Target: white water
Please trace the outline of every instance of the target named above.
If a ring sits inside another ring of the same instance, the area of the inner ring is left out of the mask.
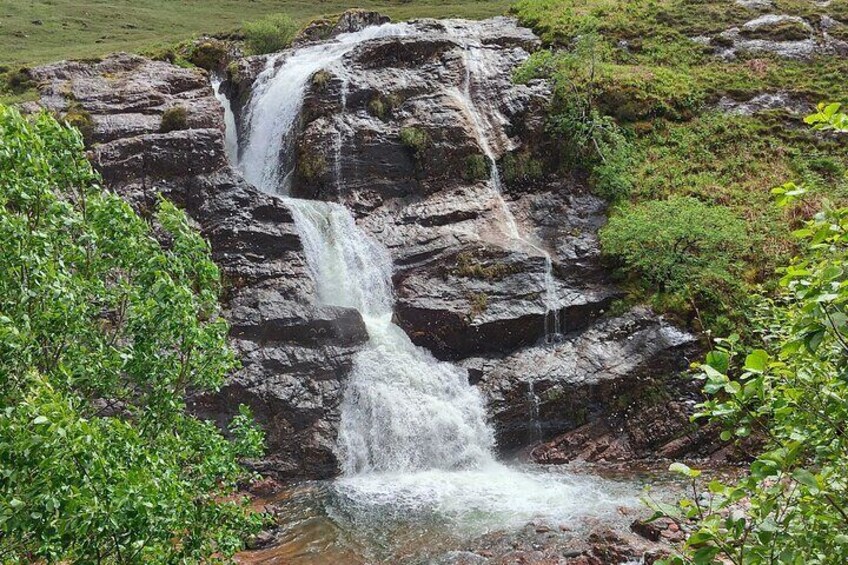
[[[369,27],[359,32],[338,35],[334,40],[309,46],[293,51],[286,51],[269,58],[265,69],[257,77],[252,95],[247,107],[247,133],[238,165],[245,179],[255,186],[272,193],[279,192],[284,194],[288,191],[293,163],[290,153],[292,131],[302,106],[307,83],[317,71],[330,67],[358,45],[368,40],[383,37],[408,35],[411,27],[402,23]],[[288,159],[281,168],[281,158]]]
[[[211,78],[212,85],[216,98],[222,105],[224,109],[225,126],[226,130],[225,141],[225,149],[228,160],[232,163],[236,163],[238,159],[238,139],[234,132],[236,132],[236,127],[235,117],[228,99],[221,89],[222,79],[218,74],[213,74]]]
[[[594,478],[520,470],[497,463],[494,454],[494,433],[487,420],[483,398],[477,388],[468,384],[467,371],[435,359],[428,351],[414,345],[403,331],[391,322],[393,307],[392,264],[387,250],[359,229],[349,211],[339,204],[288,199],[321,303],[355,308],[362,314],[371,340],[357,355],[343,395],[338,447],[344,474],[336,483],[337,492],[360,504],[433,512],[468,523],[485,514],[484,528],[520,525],[537,516],[562,520],[614,512],[615,507],[633,500],[613,493],[606,482]],[[358,44],[369,39],[412,33],[407,25],[385,25],[338,37],[335,41],[273,56],[258,79],[248,107],[246,135],[237,165],[249,182],[270,193],[285,193],[292,164],[289,141],[302,105],[307,82],[317,70],[343,65],[342,57]],[[470,56],[464,88],[455,90],[477,131],[478,141],[492,164],[491,183],[502,203],[505,229],[509,236],[543,253],[550,268],[550,257],[541,248],[521,237],[517,224],[500,193],[500,182],[488,131],[503,132],[479,111],[470,96],[474,55]],[[228,120],[228,136],[236,135]]]
[[[544,284],[545,292],[544,302],[546,309],[544,324],[546,342],[551,343],[559,342],[561,328],[559,318],[561,303],[557,295],[551,255],[540,244],[521,234],[516,220],[503,196],[502,184],[496,161],[495,149],[492,145],[493,141],[504,145],[508,143],[503,132],[504,120],[497,111],[487,113],[482,111],[474,100],[473,89],[475,79],[481,81],[500,71],[497,66],[488,61],[490,51],[478,45],[467,45],[463,53],[463,60],[466,71],[462,89],[452,89],[450,93],[465,113],[471,125],[478,143],[490,165],[490,184],[501,212],[505,234],[511,239],[542,255],[545,262]]]

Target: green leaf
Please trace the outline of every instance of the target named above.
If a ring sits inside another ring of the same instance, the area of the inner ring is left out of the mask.
[[[729,367],[729,355],[723,351],[713,350],[708,353],[705,360],[706,364],[713,368],[718,372],[723,374],[726,373]]]
[[[754,372],[762,373],[766,370],[769,358],[769,356],[767,352],[761,349],[755,349],[745,358],[745,369]]]
[[[669,471],[691,478],[696,478],[701,475],[701,470],[693,469],[688,466],[684,464],[679,462],[674,462],[669,467]]]
[[[817,491],[819,490],[819,483],[815,475],[803,468],[798,468],[793,471],[792,478],[796,481],[808,487]]]

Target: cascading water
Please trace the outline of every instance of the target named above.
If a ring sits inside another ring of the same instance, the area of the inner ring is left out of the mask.
[[[393,307],[391,275],[393,266],[386,250],[359,229],[346,208],[338,204],[290,199],[290,204],[320,298],[324,303],[355,308],[362,314],[370,337],[369,346],[355,356],[352,374],[343,399],[339,443],[345,474],[351,476],[367,472],[404,472],[432,468],[455,469],[478,466],[492,461],[493,435],[487,425],[483,401],[477,389],[468,385],[466,372],[446,363],[439,362],[425,350],[414,345],[403,331],[391,322]]]
[[[225,137],[225,149],[228,160],[232,163],[238,162],[238,141],[237,136],[228,132],[236,132],[236,126],[235,117],[228,99],[226,95],[222,90],[222,78],[217,74],[212,74],[211,81],[216,99],[221,103],[224,109],[225,128],[228,133]]]
[[[401,511],[402,520],[421,512],[456,521],[455,526],[480,531],[495,527],[517,526],[541,515],[564,521],[587,514],[588,500],[597,512],[607,512],[623,502],[620,494],[596,479],[523,471],[498,463],[493,453],[494,435],[488,423],[483,399],[477,388],[468,384],[467,371],[435,359],[428,351],[414,345],[401,329],[393,324],[392,262],[386,249],[359,228],[347,208],[338,204],[287,198],[321,302],[354,308],[361,313],[369,334],[369,342],[357,355],[342,398],[338,448],[344,475],[334,482],[335,495],[357,508],[378,509],[384,514]],[[308,81],[318,70],[343,67],[343,56],[361,43],[376,38],[413,33],[413,27],[400,24],[379,26],[339,36],[336,40],[291,51],[270,58],[266,69],[260,74],[247,109],[247,125],[237,166],[249,182],[270,193],[285,194],[292,167],[291,140]],[[488,144],[486,122],[471,100],[469,69],[467,88],[456,89],[477,129],[480,144],[492,164],[492,186],[501,196],[493,149]],[[544,250],[521,238],[514,218],[503,202],[506,232],[544,254]],[[237,135],[228,120],[228,137]]]
[[[495,150],[492,145],[492,137],[503,138],[503,118],[495,112],[488,114],[481,112],[473,95],[473,83],[475,79],[485,79],[489,74],[498,72],[497,66],[486,64],[486,49],[479,45],[467,45],[463,52],[463,60],[466,72],[462,89],[452,89],[451,94],[466,114],[475,134],[478,143],[490,165],[490,184],[502,213],[506,235],[511,239],[542,255],[545,261],[544,284],[545,291],[544,302],[546,309],[544,324],[546,342],[550,344],[559,341],[561,328],[559,318],[560,301],[557,295],[551,255],[539,244],[521,234],[516,220],[503,196],[502,185],[499,171],[497,167]]]
[[[257,77],[247,111],[246,135],[237,165],[247,181],[265,191],[287,193],[294,161],[291,149],[292,133],[301,109],[307,84],[316,72],[341,62],[342,58],[358,45],[369,40],[383,37],[408,35],[411,28],[403,23],[368,27],[359,32],[338,35],[333,41],[311,45],[294,51],[286,51],[269,58],[265,68]],[[346,87],[341,94],[346,97]]]

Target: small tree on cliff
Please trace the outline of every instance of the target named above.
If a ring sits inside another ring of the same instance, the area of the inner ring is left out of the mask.
[[[144,563],[206,562],[226,559],[241,547],[243,537],[258,528],[261,519],[234,496],[236,481],[245,476],[237,458],[258,455],[262,441],[246,410],[232,424],[234,441],[227,441],[216,428],[185,413],[185,388],[215,389],[235,363],[226,341],[227,324],[217,315],[218,271],[210,259],[207,243],[191,228],[182,212],[162,201],[154,221],[159,237],[122,199],[100,189],[98,177],[84,157],[81,134],[44,114],[29,118],[0,105],[0,433],[0,558],[5,562]]]

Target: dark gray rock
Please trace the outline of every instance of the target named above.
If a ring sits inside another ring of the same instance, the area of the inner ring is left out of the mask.
[[[352,309],[316,306],[315,289],[290,212],[282,199],[262,193],[247,184],[227,165],[223,141],[223,112],[215,98],[205,72],[120,54],[98,63],[61,63],[33,70],[42,85],[42,105],[60,113],[71,110],[87,113],[95,125],[90,156],[109,187],[123,195],[144,215],[152,210],[160,193],[184,208],[211,244],[213,258],[222,270],[225,285],[224,314],[231,325],[231,343],[243,365],[218,394],[193,394],[190,407],[198,414],[224,426],[242,403],[250,405],[267,434],[268,458],[255,463],[259,470],[282,477],[330,477],[339,471],[334,449],[341,391],[353,355],[368,338],[360,314]],[[186,129],[159,134],[162,112],[178,104],[188,108]]]
[[[498,430],[499,447],[504,450],[516,449],[534,442],[548,439],[596,420],[615,420],[647,397],[652,401],[680,401],[680,391],[666,386],[665,378],[685,368],[697,348],[694,337],[673,327],[644,308],[637,308],[622,316],[600,320],[585,330],[566,335],[561,343],[524,348],[504,357],[480,357],[467,359],[461,363],[469,369],[488,400],[489,410]],[[684,415],[680,423],[689,424]],[[691,397],[691,390],[681,392]]]

